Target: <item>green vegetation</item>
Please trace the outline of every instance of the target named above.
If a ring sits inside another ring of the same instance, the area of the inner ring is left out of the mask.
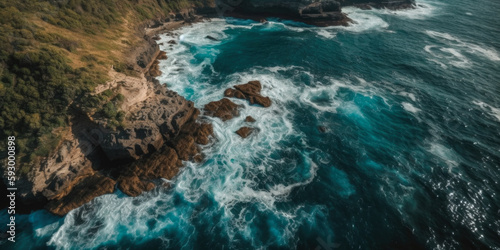
[[[34,163],[40,157],[45,157],[52,153],[62,138],[61,134],[70,119],[75,108],[90,113],[96,113],[107,119],[109,126],[115,128],[123,125],[125,113],[118,108],[124,97],[111,92],[105,92],[99,95],[91,95],[94,87],[106,81],[107,71],[113,64],[116,70],[128,74],[134,73],[124,62],[125,53],[141,38],[134,38],[134,27],[125,23],[138,24],[143,20],[166,16],[171,12],[190,6],[202,4],[202,0],[72,0],[63,1],[43,0],[36,1],[26,0],[13,1],[8,0],[0,0],[0,88],[0,141],[4,141],[7,136],[15,135],[18,143],[18,155],[24,163]],[[23,173],[29,172],[28,164],[23,164],[21,168]],[[5,149],[3,143],[0,147],[0,159]]]

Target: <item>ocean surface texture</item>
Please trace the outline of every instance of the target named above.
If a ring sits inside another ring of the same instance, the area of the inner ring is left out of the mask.
[[[204,148],[205,162],[189,163],[172,182],[172,189],[158,188],[133,199],[119,192],[100,197],[60,218],[43,211],[17,216],[17,249],[155,249],[159,248],[184,249],[402,249],[416,248],[437,249],[500,248],[500,68],[500,2],[489,0],[452,0],[448,1],[418,0],[417,9],[400,11],[344,9],[356,23],[349,27],[311,27],[298,23],[271,19],[268,24],[236,19],[218,19],[182,28],[174,36],[163,35],[160,42],[170,58],[161,62],[162,75],[159,80],[202,108],[206,103],[221,99],[226,88],[258,79],[263,85],[262,95],[272,98],[271,108],[253,106],[238,98],[232,101],[243,106],[240,116],[226,122],[206,116],[214,124],[215,136],[212,144]],[[244,140],[234,133],[242,126],[256,127],[258,131]],[[258,121],[249,125],[244,120],[248,114]],[[180,43],[171,46],[166,42],[176,38]],[[206,39],[207,34],[219,40]]]

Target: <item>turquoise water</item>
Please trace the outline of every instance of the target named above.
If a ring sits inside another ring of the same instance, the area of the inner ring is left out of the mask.
[[[500,249],[500,167],[500,14],[500,2],[452,0],[448,1],[419,1],[418,9],[402,11],[344,9],[357,23],[349,27],[318,28],[273,19],[268,25],[237,19],[218,19],[182,28],[175,37],[161,36],[169,58],[161,63],[163,74],[159,80],[202,108],[206,103],[221,99],[226,88],[252,80],[260,80],[263,85],[262,93],[274,101],[270,108],[256,107],[237,99],[232,101],[242,105],[241,116],[225,122],[206,116],[214,125],[215,135],[213,144],[203,149],[207,159],[201,164],[187,163],[171,189],[156,189],[133,199],[118,192],[100,197],[60,219],[42,211],[18,217],[18,240],[14,249],[42,248],[78,249],[84,248],[117,249],[141,248],[256,249],[268,248],[287,249],[397,249],[420,248],[434,249],[487,248]],[[258,132],[243,140],[234,133],[244,122],[246,115],[256,117]],[[165,41],[179,39],[179,45],[169,46]],[[207,35],[218,38],[219,42],[206,39]],[[318,126],[327,127],[326,133],[319,132]]]

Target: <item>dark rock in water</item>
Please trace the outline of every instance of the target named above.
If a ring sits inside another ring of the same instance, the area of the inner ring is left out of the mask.
[[[245,119],[245,121],[251,123],[256,122],[256,120],[251,116],[247,116]]]
[[[157,41],[162,39],[158,36],[155,36],[151,38],[156,41]]]
[[[269,22],[264,18],[263,18],[259,20],[259,22],[265,24]]]
[[[226,98],[224,98],[218,101],[211,102],[205,105],[204,110],[207,115],[215,117],[219,117],[222,121],[230,120],[231,119],[235,116],[239,115],[238,105]]]
[[[353,5],[356,7],[363,10],[370,10],[373,8],[368,4],[355,4],[357,5]]]
[[[394,1],[378,0],[341,0],[343,1],[338,1],[340,2],[342,6],[353,6],[357,7],[361,9],[368,10],[372,8],[385,8],[394,10],[401,9],[410,9],[415,7],[415,0],[398,0]]]
[[[308,0],[276,0],[264,1],[250,0],[248,1],[244,1],[239,5],[235,7],[234,11],[226,13],[229,16],[251,19],[259,21],[268,17],[277,17],[283,19],[293,20],[319,26],[344,25],[351,19],[341,13],[340,5],[338,1],[331,0],[315,1],[315,2]]]
[[[254,130],[254,128],[246,127],[241,127],[240,129],[236,131],[236,135],[237,134],[243,138],[247,138]]]
[[[275,17],[302,22],[313,25],[319,26],[348,25],[352,20],[348,18],[345,14],[341,12],[341,7],[348,6],[364,5],[365,7],[369,5],[378,8],[400,9],[405,8],[413,8],[415,1],[411,0],[385,1],[387,0],[319,0],[315,1],[309,0],[249,0],[243,1],[235,7],[230,0],[222,0],[226,6],[234,6],[234,10],[224,14],[233,17],[256,20],[257,21],[270,17]]]
[[[264,107],[269,107],[272,103],[269,97],[263,97],[260,93],[262,87],[260,81],[251,81],[247,83],[240,85],[235,85],[233,90],[230,88],[225,90],[224,95],[227,97],[235,97],[240,99],[244,99],[248,100],[252,104],[258,104]]]
[[[213,128],[211,124],[203,123],[198,123],[193,120],[184,126],[177,137],[167,143],[168,145],[158,151],[127,166],[122,172],[121,176],[117,180],[119,189],[126,194],[130,196],[137,196],[146,191],[152,190],[155,186],[151,181],[159,179],[171,179],[178,173],[183,161],[188,160],[194,160],[198,162],[202,160],[201,150],[197,144],[205,145],[209,143],[209,138],[213,133]]]
[[[213,37],[209,35],[208,35],[204,38],[214,41],[220,41],[218,39]]]
[[[170,40],[169,42],[168,40],[168,44],[174,45],[172,44],[176,44],[178,43],[174,40]]]
[[[328,127],[322,126],[318,126],[318,131],[322,133],[326,133],[328,129],[326,128]]]
[[[246,97],[241,91],[229,88],[225,90],[224,95],[226,97],[235,97],[241,99],[246,99]]]

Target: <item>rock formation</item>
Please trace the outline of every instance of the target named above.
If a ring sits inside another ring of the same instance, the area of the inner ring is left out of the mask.
[[[211,102],[205,105],[204,110],[206,115],[215,117],[219,117],[222,121],[230,120],[231,119],[235,116],[239,116],[238,105],[226,98],[223,98],[222,100],[216,101]]]
[[[192,103],[176,93],[168,89],[152,77],[160,74],[157,61],[166,58],[166,54],[161,52],[152,37],[157,34],[153,33],[145,36],[144,42],[131,51],[127,64],[128,69],[141,73],[139,77],[130,76],[111,70],[108,75],[112,80],[96,88],[95,94],[111,89],[125,97],[119,109],[126,112],[123,125],[113,129],[108,128],[106,119],[83,112],[78,116],[72,118],[70,130],[65,132],[61,144],[51,156],[34,165],[31,171],[17,182],[19,206],[31,209],[45,208],[56,215],[63,215],[101,195],[114,192],[116,186],[126,194],[136,196],[155,187],[163,179],[172,179],[178,172],[184,160],[202,161],[198,144],[208,144],[213,131],[211,124],[201,123],[197,119],[200,112]]]
[[[248,116],[245,118],[245,122],[247,122],[252,123],[257,121],[251,116]]]
[[[242,127],[236,131],[236,135],[237,133],[240,137],[244,138],[247,138],[254,130],[253,128],[249,127]]]
[[[251,81],[247,83],[240,85],[235,85],[234,87],[235,89],[230,88],[225,90],[224,96],[229,97],[233,97],[241,99],[246,99],[252,104],[256,104],[260,105],[264,107],[269,107],[272,103],[269,97],[263,97],[260,93],[262,87],[260,81]]]
[[[251,0],[234,3],[234,1],[225,0],[218,6],[222,15],[256,20],[257,21],[262,20],[268,17],[276,17],[284,19],[294,20],[317,26],[348,25],[350,20],[346,15],[341,12],[341,7],[346,6],[353,6],[383,8],[397,9],[406,8],[413,8],[415,0],[398,0],[394,1],[372,0],[320,0],[316,1],[312,0]]]

